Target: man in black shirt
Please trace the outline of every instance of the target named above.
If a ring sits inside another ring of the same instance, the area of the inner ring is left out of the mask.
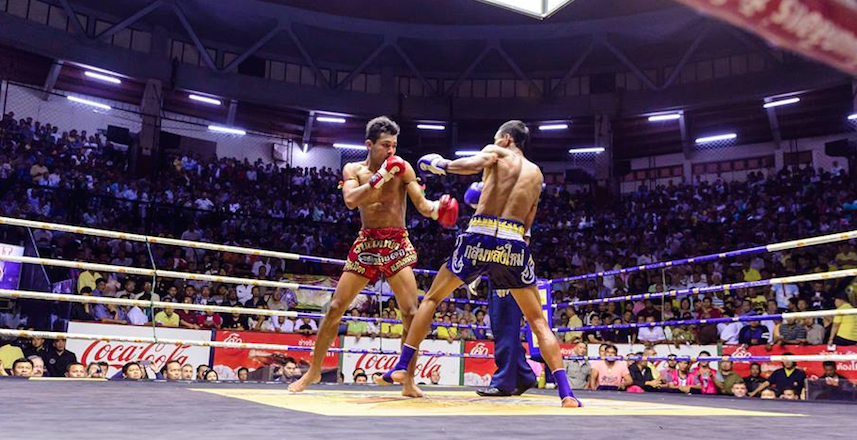
[[[50,377],[62,377],[65,375],[68,365],[77,362],[77,358],[75,354],[65,350],[66,345],[66,341],[64,338],[60,338],[53,341],[53,349],[48,354],[46,359],[46,368],[50,373]]]
[[[763,389],[759,387],[767,381],[761,374],[761,364],[754,362],[750,364],[750,376],[746,377],[744,382],[746,383],[748,391],[748,396],[755,397],[759,395]]]
[[[798,368],[796,363],[792,361],[784,361],[781,368],[776,370],[769,376],[768,380],[759,387],[763,389],[771,387],[777,392],[778,396],[782,394],[785,389],[793,389],[798,396],[801,396],[806,382],[806,374],[802,369]],[[784,355],[791,355],[791,353],[784,353]]]
[[[646,392],[654,392],[659,391],[660,385],[660,380],[654,379],[652,371],[648,366],[648,360],[639,360],[629,366],[629,372],[634,385]],[[633,355],[642,357],[644,353],[636,353]]]

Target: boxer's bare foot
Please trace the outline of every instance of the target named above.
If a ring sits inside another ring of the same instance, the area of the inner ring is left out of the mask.
[[[402,392],[402,396],[415,398],[420,398],[424,397],[424,394],[420,388],[411,380],[403,384]]]
[[[375,376],[374,380],[377,385],[386,386],[392,385],[398,383],[404,383],[407,378],[407,370],[397,370],[395,371],[389,371],[381,376]]]
[[[577,399],[573,397],[566,397],[566,398],[562,400],[562,405],[563,407],[572,408],[579,408],[583,406],[581,402]]]
[[[288,390],[291,392],[301,392],[305,390],[309,385],[319,383],[321,378],[320,374],[311,374],[311,372],[307,372],[298,380],[289,385]]]

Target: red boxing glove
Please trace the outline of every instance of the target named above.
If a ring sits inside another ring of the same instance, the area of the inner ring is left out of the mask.
[[[369,182],[372,187],[376,189],[380,188],[383,184],[404,172],[406,168],[405,161],[398,156],[393,155],[387,158],[378,171],[370,178]]]
[[[457,200],[446,193],[439,200],[434,202],[434,206],[432,210],[432,218],[437,221],[442,227],[449,228],[453,227],[457,221],[459,210],[459,206]]]

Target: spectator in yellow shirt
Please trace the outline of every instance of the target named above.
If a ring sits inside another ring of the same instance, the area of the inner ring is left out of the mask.
[[[83,287],[89,287],[93,290],[97,289],[96,288],[96,279],[103,278],[101,274],[97,272],[93,272],[89,270],[85,270],[78,276],[77,283],[77,291],[79,294]]]
[[[567,327],[579,327],[583,326],[583,322],[580,317],[576,313],[575,307],[567,307],[567,313],[569,317],[567,323]],[[573,331],[571,332],[565,332],[564,337],[564,341],[568,343],[579,341],[581,341],[583,336],[583,331]]]
[[[167,307],[161,311],[156,314],[154,320],[157,326],[171,327],[179,327],[179,322],[180,320],[178,314],[175,313],[173,307]]]
[[[832,345],[857,345],[857,315],[844,315],[834,317],[833,324],[831,331],[831,335],[828,343]],[[854,309],[848,300],[846,292],[841,292],[836,295],[834,302],[837,310],[845,310]]]
[[[754,281],[758,281],[762,279],[760,272],[756,269],[751,267],[749,259],[743,263],[743,267],[742,271],[743,275],[743,281],[748,282]]]
[[[443,326],[436,327],[437,339],[444,339],[451,342],[457,337],[457,328],[452,326],[451,320],[449,315],[445,315],[443,319],[443,323],[447,325]]]
[[[403,325],[400,323],[388,323],[386,322],[381,324],[381,337],[398,339],[402,337],[403,333]],[[388,319],[395,319],[391,317],[391,311],[385,310],[381,318]]]

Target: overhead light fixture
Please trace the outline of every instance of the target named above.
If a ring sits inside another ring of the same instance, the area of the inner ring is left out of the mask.
[[[305,143],[303,145],[303,153],[307,153],[308,149],[308,145],[309,144]]]
[[[480,153],[480,151],[472,150],[460,150],[455,152],[455,155],[460,157],[473,156],[479,153]]]
[[[84,74],[87,77],[102,81],[107,82],[118,85],[121,84],[121,80],[117,78],[99,73],[94,72],[90,71],[85,71]]]
[[[67,99],[71,101],[91,106],[105,110],[111,110],[111,106],[89,100],[72,96],[67,96]]]
[[[793,104],[799,102],[801,98],[795,97],[782,100],[769,102],[762,106],[766,109],[780,106]]]
[[[596,153],[600,153],[605,151],[605,148],[601,147],[592,147],[588,148],[578,148],[567,150],[571,154],[577,154]]]
[[[445,126],[444,125],[432,124],[419,124],[418,123],[417,128],[421,130],[428,130],[441,131],[445,130]]]
[[[683,116],[679,113],[672,113],[670,114],[665,114],[650,116],[648,119],[649,122],[656,122],[665,121],[678,120]]]
[[[338,149],[357,150],[366,150],[366,146],[362,144],[358,144],[338,143],[334,143],[333,146]]]
[[[188,94],[188,98],[192,100],[208,104],[220,106],[222,103],[220,100],[204,96],[193,94]]]
[[[857,120],[857,113],[853,114],[852,114],[847,117],[848,120],[853,120],[851,121]]]
[[[539,19],[544,19],[552,15],[560,9],[574,0],[479,0],[479,1],[497,6],[527,15]]]
[[[737,134],[733,133],[724,134],[704,137],[699,138],[694,141],[698,144],[701,144],[720,141],[732,140],[737,138]]]
[[[568,124],[563,123],[561,124],[552,124],[540,125],[539,128],[540,131],[547,131],[564,130],[568,128]]]
[[[241,136],[246,135],[246,131],[241,129],[222,126],[214,125],[209,125],[208,128],[211,131],[219,133],[232,134]]]
[[[335,123],[344,124],[346,121],[346,118],[336,117],[320,116],[316,118],[316,120],[322,122]]]

